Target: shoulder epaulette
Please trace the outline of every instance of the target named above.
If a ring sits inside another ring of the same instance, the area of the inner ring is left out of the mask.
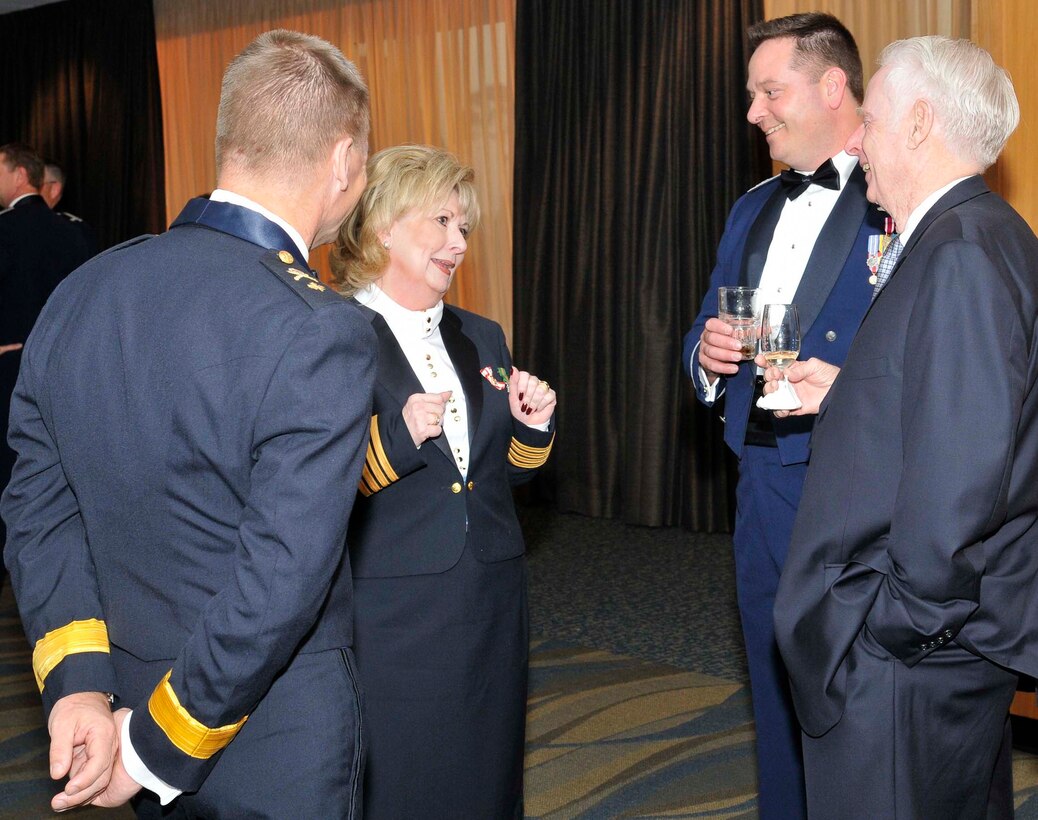
[[[96,258],[127,248],[148,240],[154,238],[155,234],[145,234],[125,241],[104,250],[95,257]]]
[[[293,255],[286,250],[272,251],[266,253],[261,259],[263,265],[285,283],[312,308],[335,302],[344,301],[344,297],[315,277],[304,264],[297,264]]]
[[[765,179],[748,189],[746,193],[751,192],[759,188],[775,179],[781,176],[777,174]]]
[[[75,223],[79,223],[83,222],[82,218],[68,212],[58,212],[58,215],[66,219],[71,222]]]

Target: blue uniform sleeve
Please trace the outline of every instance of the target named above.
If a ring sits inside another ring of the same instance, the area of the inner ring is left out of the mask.
[[[25,631],[33,652],[33,669],[47,715],[59,698],[78,692],[91,691],[118,693],[94,566],[88,548],[80,508],[63,471],[54,438],[44,421],[34,383],[37,364],[31,342],[26,348],[11,403],[9,443],[19,455],[0,506],[7,528],[7,541],[4,555]]]
[[[699,342],[707,320],[717,316],[717,291],[719,287],[737,285],[741,260],[741,252],[746,238],[735,225],[740,219],[741,206],[747,201],[743,197],[733,207],[726,221],[725,229],[718,247],[716,264],[712,271],[709,284],[702,301],[699,314],[684,339],[682,349],[682,367],[685,373],[694,383],[697,397],[705,404],[711,404],[705,400],[706,385],[701,382],[698,363],[693,364],[693,354]],[[719,376],[716,395],[723,393],[726,380],[724,376]]]
[[[292,656],[317,616],[344,555],[346,529],[355,494],[343,490],[358,485],[367,445],[377,344],[372,329],[355,308],[346,302],[314,311],[287,346],[260,403],[254,428],[252,483],[238,530],[239,543],[233,581],[212,599],[170,670],[145,703],[136,704],[131,730],[132,745],[148,768],[169,784],[187,792],[196,789]]]

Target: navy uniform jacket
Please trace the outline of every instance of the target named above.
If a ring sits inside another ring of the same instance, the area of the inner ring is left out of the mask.
[[[179,220],[167,233],[112,249],[82,267],[55,291],[27,345],[12,405],[11,442],[20,455],[1,506],[9,531],[6,557],[46,707],[76,691],[120,691],[109,656],[109,642],[144,661],[168,660],[171,672],[144,702],[133,703],[132,743],[151,772],[183,791],[196,790],[229,742],[294,654],[351,645],[351,578],[343,544],[352,500],[340,490],[359,481],[369,424],[376,347],[370,325],[353,305],[319,283],[283,249],[280,254],[226,232]],[[196,199],[187,208],[234,214],[239,221],[257,219],[292,244],[274,224],[235,206]]]
[[[865,199],[864,174],[856,164],[816,242],[793,301],[797,304],[802,334],[800,360],[815,356],[835,364],[841,363],[871,299],[872,287],[868,282],[867,251],[868,236],[883,233],[885,217]],[[699,315],[683,342],[683,365],[702,399],[705,386],[700,383],[698,361],[689,364],[708,318],[717,317],[717,289],[722,286],[757,286],[785,195],[777,176],[745,193],[732,207],[718,250],[718,257]],[[750,363],[742,363],[737,374],[719,379],[725,398],[725,441],[735,454],[741,456],[750,409],[755,369]],[[806,463],[813,418],[804,416],[773,420],[782,464]]]
[[[40,195],[30,195],[16,203],[14,207],[0,212],[0,344],[24,343],[49,295],[63,278],[90,257],[83,235],[71,223],[51,211]]]
[[[497,389],[479,372],[489,365],[500,382],[499,368],[510,375],[512,363],[500,325],[470,312],[445,304],[439,327],[443,341],[464,390],[468,408],[471,447],[467,477],[463,480],[443,434],[416,448],[403,420],[402,409],[410,394],[426,392],[411,368],[387,324],[376,311],[362,307],[379,337],[379,365],[371,421],[371,437],[358,498],[350,522],[349,539],[352,566],[355,577],[382,577],[439,573],[456,565],[469,537],[477,559],[496,562],[523,555],[524,544],[511,493],[511,486],[529,480],[548,457],[554,433],[535,430],[512,418],[506,391]]]
[[[95,255],[99,250],[99,244],[95,233],[92,227],[80,217],[67,211],[55,212],[63,219],[69,223],[81,234],[89,256]]]
[[[775,606],[777,638],[790,673],[798,716],[807,734],[820,736],[840,720],[849,686],[846,654],[864,626],[892,656],[911,667],[950,640],[1004,667],[1038,676],[1038,283],[1038,241],[1023,220],[977,176],[954,186],[931,208],[910,237],[888,283],[873,304],[818,415],[803,496]]]

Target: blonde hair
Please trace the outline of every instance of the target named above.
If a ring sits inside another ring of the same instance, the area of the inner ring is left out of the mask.
[[[395,221],[413,210],[433,211],[440,207],[453,192],[457,192],[462,213],[466,215],[471,232],[479,222],[479,210],[472,168],[461,164],[454,155],[442,149],[423,145],[400,145],[383,150],[370,157],[367,168],[367,185],[358,204],[340,228],[331,257],[332,281],[345,296],[351,296],[382,276],[389,260],[388,251],[383,247],[379,234],[389,230]]]
[[[365,153],[370,123],[368,90],[358,70],[335,46],[315,36],[279,29],[264,33],[251,42],[229,65],[223,78],[217,123],[216,160],[218,173],[231,162],[245,172],[262,177],[302,172],[324,159],[335,143],[349,135]]]

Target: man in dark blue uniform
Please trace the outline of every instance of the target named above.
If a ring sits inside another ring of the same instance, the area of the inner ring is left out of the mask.
[[[184,817],[358,817],[362,762],[360,714],[352,653],[351,575],[343,540],[367,442],[374,374],[375,337],[359,310],[320,283],[306,264],[309,249],[330,240],[364,188],[369,116],[368,92],[356,68],[327,42],[291,32],[273,31],[259,37],[232,62],[224,77],[217,131],[218,186],[209,199],[192,200],[164,235],[131,241],[95,258],[57,288],[25,346],[22,369],[12,402],[11,442],[19,457],[0,507],[8,526],[7,560],[48,717],[52,777],[71,777],[51,806],[118,805],[133,796],[139,817],[167,816],[161,805],[176,800]]]
[[[95,255],[99,249],[97,237],[92,227],[79,216],[67,211],[58,211],[57,207],[64,194],[66,178],[64,170],[56,163],[48,159],[45,163],[44,178],[39,192],[49,207],[57,214],[70,223],[81,233],[86,244],[90,256]]]
[[[857,108],[863,95],[862,66],[853,37],[834,16],[808,12],[759,23],[748,30],[752,54],[748,66],[749,121],[763,132],[773,159],[791,168],[755,187],[736,202],[730,213],[701,312],[685,340],[683,363],[701,401],[709,405],[725,395],[725,441],[739,459],[736,518],[733,539],[739,607],[747,655],[756,728],[761,820],[792,820],[806,816],[800,736],[784,670],[774,637],[773,606],[807,467],[811,423],[807,418],[777,419],[755,405],[761,385],[752,362],[741,362],[740,342],[717,316],[717,287],[742,285],[760,288],[763,303],[797,303],[802,331],[802,356],[815,355],[841,363],[871,299],[870,247],[885,240],[885,219],[866,199],[864,174],[842,146],[858,124]]]
[[[54,214],[41,197],[41,185],[44,179],[44,163],[40,156],[26,144],[12,143],[0,147],[0,208],[6,208],[0,212],[0,489],[7,484],[16,457],[6,441],[10,397],[17,379],[22,347],[48,297],[60,281],[90,256],[82,237],[70,223]],[[4,528],[0,522],[0,546],[5,541]]]

